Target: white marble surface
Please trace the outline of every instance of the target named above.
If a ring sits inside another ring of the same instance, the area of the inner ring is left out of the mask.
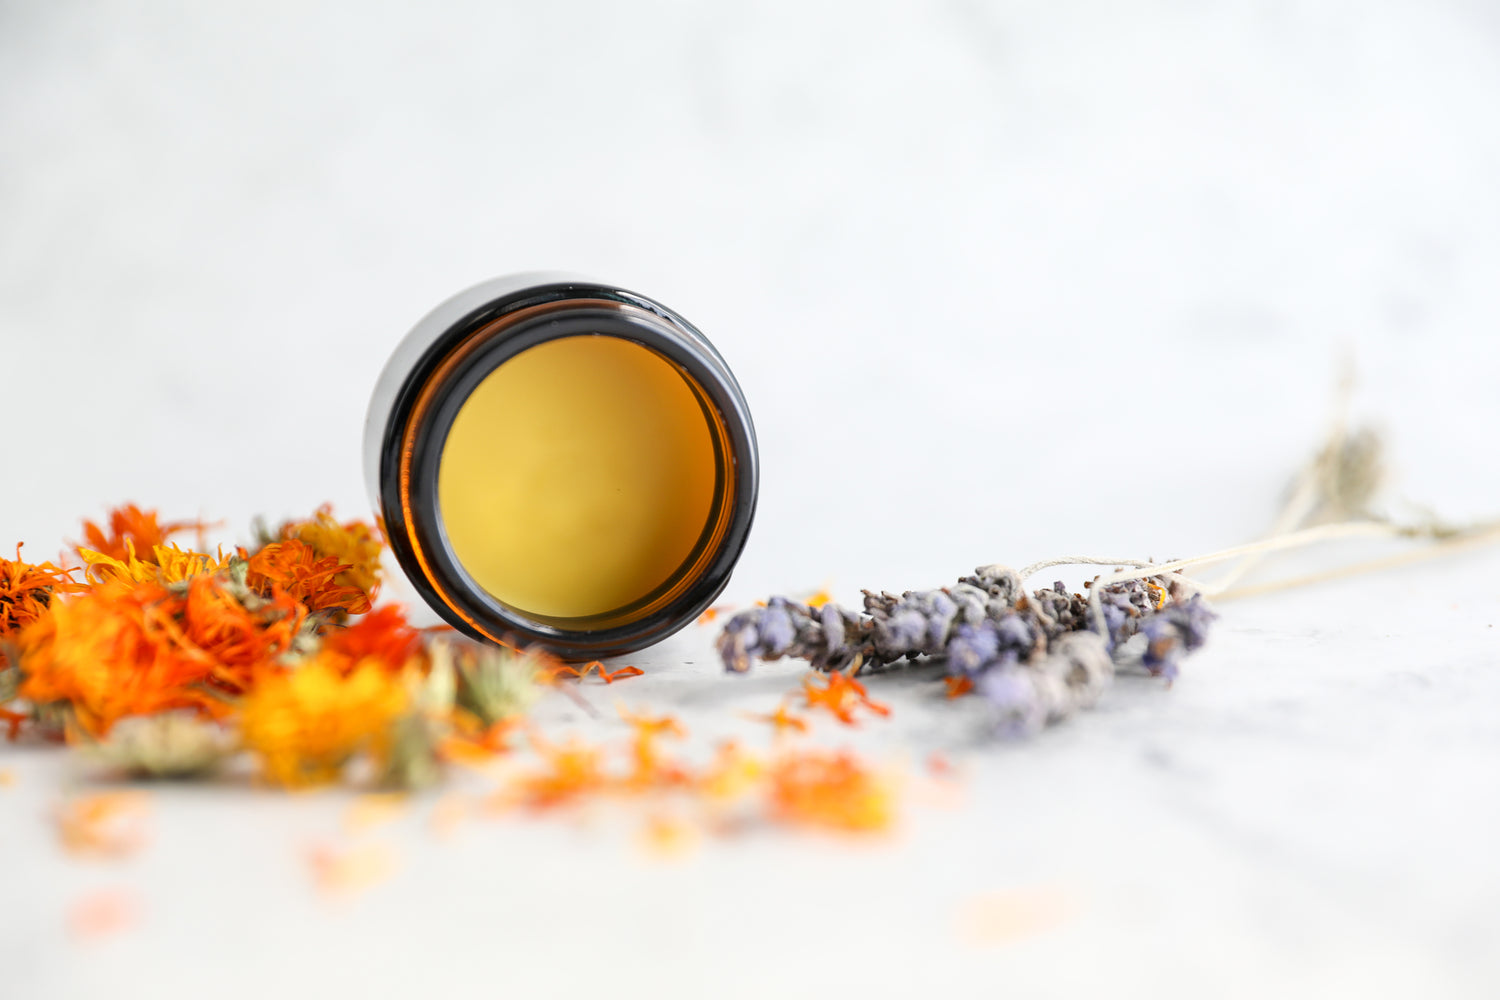
[[[437,300],[487,275],[544,266],[592,273],[662,298],[703,327],[740,374],[761,432],[765,478],[758,524],[730,598],[829,585],[837,592],[942,584],[981,561],[1025,562],[1065,552],[1181,554],[1241,541],[1265,528],[1285,477],[1319,437],[1340,356],[1353,355],[1362,374],[1356,409],[1388,430],[1401,493],[1461,519],[1500,508],[1494,437],[1500,415],[1500,15],[1483,3],[948,3],[435,5],[421,12],[352,3],[0,5],[0,361],[7,427],[0,524],[39,557],[107,503],[128,499],[241,525],[334,502],[360,512],[359,435],[366,394],[389,346]],[[664,864],[641,858],[631,816],[587,825],[490,821],[433,842],[418,810],[383,832],[403,862],[395,879],[338,906],[313,892],[302,852],[338,832],[348,798],[184,787],[153,793],[153,843],[126,863],[90,865],[62,854],[46,814],[72,776],[52,751],[0,748],[17,784],[0,790],[0,996],[21,998],[465,994],[734,996],[867,995],[1494,996],[1500,989],[1499,555],[1490,552],[1298,594],[1224,605],[1221,627],[1175,687],[1121,682],[1099,710],[1024,746],[977,745],[963,715],[915,677],[880,683],[892,720],[814,737],[910,760],[941,747],[967,772],[961,804],[910,803],[900,837],[879,847],[764,832]],[[718,674],[700,628],[637,658],[648,674],[608,694],[680,713],[699,736],[754,733],[737,711],[770,707],[798,674],[782,664],[742,680]],[[985,948],[964,941],[961,914],[974,899],[1064,899],[1063,918]],[[137,894],[140,921],[105,941],[71,939],[64,916],[81,896],[118,887]]]

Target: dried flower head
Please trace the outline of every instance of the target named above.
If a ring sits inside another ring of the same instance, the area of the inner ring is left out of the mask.
[[[366,661],[374,662],[392,671],[403,670],[423,653],[421,633],[409,624],[404,608],[395,604],[384,606],[365,615],[348,627],[331,631],[323,639],[322,651],[344,661],[346,671]]]
[[[236,742],[232,732],[221,724],[206,721],[192,713],[167,712],[149,716],[126,718],[115,725],[103,741],[86,747],[87,756],[102,764],[134,776],[152,778],[183,778],[207,775],[227,760],[236,750]]]
[[[391,724],[389,738],[379,745],[378,764],[379,768],[378,783],[383,787],[402,790],[428,787],[436,783],[442,774],[443,749],[453,732],[457,681],[451,661],[444,658],[433,658],[424,673],[421,662],[413,657],[400,675],[406,685],[408,697],[406,710]],[[364,662],[381,670],[378,659],[368,658]]]
[[[208,526],[205,522],[193,520],[161,523],[156,510],[143,510],[134,504],[126,504],[108,511],[107,528],[86,519],[84,523],[85,542],[88,550],[125,562],[138,558],[143,561],[153,561],[156,548],[164,545],[173,536],[189,530],[204,531]]]
[[[87,733],[102,737],[121,718],[186,708],[208,715],[222,715],[228,708],[207,683],[213,674],[214,660],[184,640],[177,616],[182,601],[156,584],[130,585],[113,580],[69,601],[54,602],[45,615],[21,632],[19,640],[20,667],[24,676],[19,694],[38,705],[67,702],[79,723]]]
[[[472,714],[485,728],[524,714],[541,695],[541,682],[558,663],[554,658],[540,650],[517,650],[511,648],[465,644],[456,648],[448,643],[439,641],[432,644],[431,653],[435,667],[440,662],[452,664],[457,682],[457,704]]]
[[[290,595],[314,614],[321,614],[333,621],[341,621],[347,615],[364,613],[370,610],[370,597],[360,589],[339,582],[340,576],[351,567],[332,556],[321,556],[308,544],[297,538],[267,544],[248,557],[247,585],[263,595],[272,596],[278,589]]]
[[[409,693],[401,679],[373,665],[362,666],[346,676],[338,665],[318,656],[291,670],[267,672],[260,676],[244,701],[240,725],[244,745],[260,756],[266,778],[279,785],[295,787],[336,781],[345,765],[355,754],[367,750],[381,751],[393,721],[407,708]]]
[[[305,521],[284,523],[279,530],[281,540],[297,539],[309,546],[319,558],[331,558],[344,567],[335,578],[337,584],[360,591],[369,602],[373,602],[379,588],[381,576],[381,558],[384,545],[374,524],[356,520],[341,523],[333,517],[331,504],[325,504],[317,509],[312,518]]]
[[[50,563],[29,564],[21,560],[22,544],[17,544],[15,559],[0,558],[0,641],[13,636],[45,614],[55,595],[77,592],[87,588],[72,579],[72,570],[64,570]],[[0,650],[0,667],[5,663],[4,653]]]
[[[1141,631],[1148,641],[1142,659],[1142,666],[1154,675],[1164,676],[1169,682],[1177,676],[1181,659],[1199,648],[1206,642],[1208,629],[1217,616],[1200,596],[1194,595],[1190,600],[1175,605],[1152,617],[1142,624]]]
[[[229,567],[232,557],[226,557],[221,553],[213,555],[182,549],[175,544],[155,546],[145,558],[135,552],[133,543],[128,538],[124,544],[131,555],[122,559],[86,548],[77,550],[85,563],[88,576],[93,581],[121,580],[133,583],[155,582],[163,584],[178,583],[196,576],[214,574]]]

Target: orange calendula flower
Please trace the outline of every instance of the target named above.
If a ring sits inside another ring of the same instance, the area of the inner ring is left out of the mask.
[[[374,665],[364,665],[345,676],[338,665],[319,655],[293,670],[261,674],[245,700],[241,718],[241,733],[246,746],[260,755],[266,777],[279,785],[295,787],[336,781],[348,760],[363,750],[383,752],[393,721],[407,708],[407,687],[401,679]]]
[[[773,817],[790,823],[856,832],[871,832],[888,828],[894,819],[893,794],[891,783],[862,764],[849,752],[831,753],[819,750],[808,751],[784,756],[772,763],[769,775],[769,800]]]
[[[120,718],[182,708],[217,717],[228,709],[206,684],[213,672],[214,660],[185,639],[178,618],[181,601],[157,584],[130,585],[113,580],[71,600],[54,602],[46,614],[24,630],[19,637],[20,663],[25,677],[18,692],[34,704],[70,702],[78,722],[90,735],[101,736]]]
[[[310,546],[319,558],[333,558],[345,568],[336,577],[336,583],[358,590],[372,602],[379,588],[381,555],[384,547],[381,537],[374,525],[357,520],[340,523],[332,516],[332,504],[324,504],[308,521],[284,523],[279,531],[282,539],[297,539]]]
[[[405,611],[400,605],[389,604],[369,613],[350,626],[329,633],[325,638],[323,652],[343,658],[346,672],[367,660],[375,662],[390,670],[399,671],[421,652],[421,632],[409,625]]]
[[[238,694],[248,689],[258,673],[291,651],[308,612],[286,592],[276,592],[266,599],[242,591],[243,599],[226,586],[222,578],[201,576],[190,579],[176,619],[182,645],[196,651],[207,667],[212,681],[227,692]]]
[[[126,561],[137,558],[143,561],[152,561],[156,548],[165,544],[171,536],[190,530],[202,530],[208,526],[202,521],[181,521],[160,523],[156,510],[143,510],[134,504],[126,504],[108,511],[107,529],[85,519],[84,530],[87,547],[94,552],[117,560]]]
[[[338,577],[350,567],[333,556],[321,556],[307,543],[294,538],[265,545],[248,558],[247,585],[258,592],[269,595],[278,588],[292,596],[314,613],[326,612],[338,620],[346,615],[367,613],[371,607],[369,595],[357,588],[339,583]]]
[[[817,684],[816,674],[803,677],[803,689],[804,703],[809,708],[823,708],[832,714],[841,722],[847,725],[858,724],[853,712],[856,707],[862,707],[878,715],[887,716],[891,713],[888,707],[869,698],[864,686],[850,674],[834,671],[825,675],[826,681],[822,687]]]
[[[15,560],[0,558],[0,639],[12,636],[41,617],[47,610],[56,594],[77,592],[86,589],[86,585],[75,582],[71,576],[72,570],[64,570],[50,563],[30,564],[20,560],[22,545],[17,544]],[[4,654],[0,651],[0,666],[4,665]]]

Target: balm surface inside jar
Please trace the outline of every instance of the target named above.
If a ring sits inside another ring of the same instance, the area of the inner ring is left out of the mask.
[[[437,492],[441,521],[454,557],[476,584],[500,602],[529,616],[547,619],[582,619],[613,614],[645,601],[669,585],[700,544],[713,514],[719,469],[709,423],[698,395],[677,368],[645,345],[613,336],[581,335],[543,342],[506,360],[475,387],[456,414],[442,447]]]

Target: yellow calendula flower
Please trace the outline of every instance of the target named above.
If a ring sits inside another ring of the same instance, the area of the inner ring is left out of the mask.
[[[167,584],[180,582],[196,576],[216,573],[228,566],[230,557],[214,556],[180,548],[175,544],[153,546],[150,559],[140,558],[127,538],[125,559],[119,559],[103,553],[85,548],[77,550],[86,563],[89,577],[99,583],[111,580],[122,580],[128,583],[154,583]]]
[[[336,664],[316,656],[294,670],[264,673],[245,700],[241,721],[241,735],[246,746],[260,756],[266,778],[280,785],[295,787],[336,781],[345,763],[362,749],[382,753],[395,721],[407,707],[408,689],[402,679],[374,664],[364,664],[345,676]]]
[[[335,579],[341,585],[356,588],[373,599],[379,584],[381,555],[384,545],[373,525],[356,520],[340,524],[332,515],[332,505],[323,505],[309,521],[283,523],[280,532],[282,539],[297,539],[310,546],[319,557],[334,557],[346,567]]]

